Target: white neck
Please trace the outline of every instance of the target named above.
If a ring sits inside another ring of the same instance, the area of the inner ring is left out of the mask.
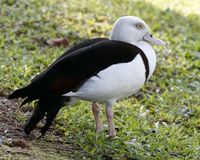
[[[112,33],[109,39],[112,40],[120,41],[132,44],[133,45],[137,44],[136,43],[136,41],[129,39],[128,40],[126,36],[126,39],[125,37],[120,35],[120,33],[115,34],[117,33],[113,34]],[[120,37],[120,38],[119,39],[119,37]]]
[[[137,41],[135,45],[141,49],[143,51],[147,58],[149,63],[149,67],[150,71],[148,79],[150,78],[154,71],[156,66],[156,55],[155,51],[149,43],[145,41]]]

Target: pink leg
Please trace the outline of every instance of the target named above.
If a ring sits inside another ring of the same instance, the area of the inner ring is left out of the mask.
[[[111,137],[115,137],[116,135],[115,127],[113,121],[113,115],[112,106],[107,106],[106,108],[106,112],[108,121],[109,129],[109,136]]]
[[[103,129],[102,124],[100,120],[100,110],[101,110],[99,105],[97,103],[93,102],[92,107],[92,109],[94,117],[96,124],[96,132],[99,133],[102,129],[102,127]]]

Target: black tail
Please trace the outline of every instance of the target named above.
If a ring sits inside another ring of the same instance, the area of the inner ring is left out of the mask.
[[[27,135],[32,131],[40,120],[44,118],[45,114],[46,116],[46,121],[45,125],[41,130],[41,134],[44,135],[52,123],[57,114],[61,108],[64,104],[65,102],[70,101],[70,97],[54,96],[50,96],[52,97],[43,97],[39,99],[37,105],[33,114],[26,125],[25,124],[24,130]]]
[[[28,94],[27,96],[28,92],[27,88],[24,88],[16,90],[8,96],[8,99],[20,98],[18,97],[23,98],[24,98],[28,96]]]

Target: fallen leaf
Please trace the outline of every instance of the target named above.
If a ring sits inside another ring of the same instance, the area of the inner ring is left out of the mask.
[[[10,146],[13,147],[17,147],[26,148],[28,146],[26,142],[27,141],[20,139],[22,140],[15,140],[11,141]]]
[[[50,46],[60,46],[67,47],[69,44],[69,42],[67,38],[54,38],[56,39],[52,39],[46,40],[46,44]]]

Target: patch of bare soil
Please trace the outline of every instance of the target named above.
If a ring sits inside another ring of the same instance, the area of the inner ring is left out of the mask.
[[[30,136],[26,136],[23,132],[23,126],[27,118],[32,112],[30,107],[26,106],[22,108],[19,108],[19,103],[15,100],[9,100],[4,96],[0,94],[0,160],[14,159],[15,160],[23,160],[27,159],[46,160],[46,159],[50,160],[73,159],[74,155],[78,152],[82,152],[80,148],[71,144],[66,143],[66,138],[63,134],[56,130],[51,128],[50,130],[44,138],[38,139],[37,131]]]

